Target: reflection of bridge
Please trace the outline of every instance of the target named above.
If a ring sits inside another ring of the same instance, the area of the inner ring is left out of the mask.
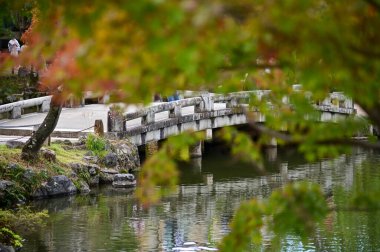
[[[149,142],[161,140],[188,130],[197,131],[207,130],[209,132],[217,128],[248,123],[244,110],[250,98],[254,97],[259,100],[268,95],[271,91],[261,90],[256,91],[238,92],[224,95],[205,93],[201,93],[193,97],[176,101],[156,104],[139,110],[134,106],[129,106],[124,115],[117,114],[112,110],[108,112],[109,107],[105,105],[91,105],[80,108],[64,109],[53,136],[68,137],[78,137],[80,130],[92,126],[97,118],[107,122],[109,135],[120,137],[128,137],[137,145],[143,145]],[[0,120],[0,135],[11,135],[30,134],[32,127],[21,130],[21,126],[41,123],[49,107],[50,97],[41,97],[0,106],[0,115],[10,115],[10,119]],[[315,106],[317,110],[321,111],[321,121],[334,120],[354,113],[352,100],[348,99],[339,93],[333,93],[320,104]],[[41,113],[23,114],[21,113],[31,107],[37,107]],[[255,110],[257,122],[265,122],[265,117],[259,111]],[[283,99],[285,103],[288,99]]]
[[[322,189],[327,190],[332,187],[341,186],[346,189],[353,188],[354,173],[361,170],[360,164],[370,160],[373,155],[368,151],[355,150],[353,155],[344,155],[331,160],[324,160],[309,164],[298,161],[297,156],[292,158],[298,162],[282,157],[282,161],[278,160],[275,171],[265,176],[228,175],[217,179],[222,170],[236,170],[234,166],[227,166],[221,167],[217,164],[212,167],[208,167],[206,162],[201,172],[194,167],[185,167],[180,171],[190,174],[197,179],[193,182],[181,182],[176,191],[168,196],[163,198],[159,205],[148,209],[142,208],[133,196],[121,190],[102,188],[100,195],[93,195],[76,200],[68,198],[57,198],[32,202],[39,209],[47,209],[59,218],[54,218],[52,225],[45,226],[39,237],[32,239],[26,239],[26,250],[30,246],[45,246],[51,249],[58,248],[68,251],[92,251],[102,249],[114,251],[127,248],[140,247],[139,251],[173,251],[172,248],[186,241],[194,241],[199,243],[218,242],[229,230],[228,225],[237,207],[245,200],[253,198],[266,198],[274,189],[282,186],[290,181],[306,179],[321,184]],[[271,236],[263,230],[264,239],[270,240]],[[137,244],[131,243],[126,244],[128,239],[135,239]],[[228,163],[228,157],[223,157],[221,162]],[[208,164],[214,163],[215,157]],[[120,243],[123,247],[117,247]],[[35,242],[37,238],[40,243]]]

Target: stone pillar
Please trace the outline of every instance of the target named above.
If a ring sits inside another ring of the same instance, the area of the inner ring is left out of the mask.
[[[44,112],[48,112],[50,108],[50,101],[43,101],[43,102],[42,104],[39,112],[44,113]]]
[[[276,161],[277,157],[277,148],[266,148],[265,151],[266,155],[268,159],[268,161],[272,162]]]
[[[196,158],[192,158],[190,161],[195,171],[200,172],[202,171],[202,158],[200,157]]]
[[[195,106],[194,111],[196,113],[208,111],[213,111],[214,109],[214,101],[211,96],[209,92],[201,94],[202,102],[198,105]]]
[[[110,132],[122,132],[126,131],[126,124],[124,120],[124,118],[121,112],[122,111],[120,111],[116,109],[110,109],[108,113],[107,122],[107,127],[108,127],[107,131]]]
[[[205,140],[208,141],[212,141],[213,137],[213,130],[211,129],[206,129],[205,132]]]
[[[193,146],[190,147],[190,157],[193,158],[197,158],[202,157],[202,143],[200,140],[198,143]]]
[[[85,106],[86,102],[85,96],[84,95],[80,97],[80,106]]]
[[[175,104],[174,108],[170,110],[169,111],[169,118],[177,118],[182,116],[182,109],[180,105],[181,104]]]
[[[226,106],[226,108],[230,108],[237,107],[238,105],[238,99],[235,97],[231,97],[231,99],[227,101]]]
[[[95,119],[94,129],[94,133],[99,136],[102,137],[104,136],[104,130],[103,121],[100,119],[96,120]]]
[[[145,144],[145,154],[146,158],[148,158],[152,156],[157,152],[159,148],[158,147],[158,142],[156,141],[151,141]]]
[[[148,110],[147,114],[142,117],[141,124],[144,125],[150,124],[155,122],[155,114],[152,110]]]
[[[275,137],[271,137],[268,142],[267,146],[270,147],[277,147],[277,139]]]
[[[12,109],[11,114],[11,119],[16,119],[21,117],[22,111],[22,107],[20,106],[16,106]]]

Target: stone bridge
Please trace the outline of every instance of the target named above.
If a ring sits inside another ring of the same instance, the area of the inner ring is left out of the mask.
[[[254,91],[249,91],[232,93],[224,95],[204,92],[197,95],[193,93],[189,96],[195,96],[190,98],[159,104],[144,108],[135,112],[121,114],[111,109],[108,114],[108,135],[112,137],[121,138],[129,137],[132,142],[138,146],[151,142],[158,141],[186,131],[206,131],[208,137],[212,136],[212,129],[236,125],[246,124],[247,120],[244,110],[249,105],[249,100],[253,97],[260,100],[272,91],[267,90],[258,90]],[[334,121],[355,113],[353,101],[349,99],[339,92],[333,92],[323,101],[314,107],[321,112],[321,116],[320,121]],[[261,123],[265,122],[265,116],[257,110],[253,110],[256,120]],[[282,102],[287,102],[288,98],[284,98]]]
[[[93,130],[82,130],[93,127],[95,120],[101,120],[108,125],[108,136],[120,138],[128,137],[138,146],[143,145],[149,142],[161,140],[188,130],[195,131],[206,131],[208,136],[212,136],[212,130],[226,126],[239,125],[247,123],[247,119],[244,112],[251,98],[261,99],[272,91],[266,90],[258,90],[254,91],[239,92],[222,95],[203,92],[183,92],[183,96],[188,98],[171,102],[155,103],[148,107],[140,107],[140,109],[134,105],[127,106],[126,113],[121,114],[109,109],[109,105],[95,104],[77,108],[65,108],[62,112],[56,130],[52,133],[52,137],[75,138],[82,134],[90,132]],[[29,136],[33,131],[33,125],[41,124],[50,105],[51,96],[37,98],[16,102],[0,106],[0,130],[0,135],[15,136]],[[342,93],[336,92],[331,94],[324,101],[314,105],[321,113],[321,121],[337,120],[342,117],[355,113],[352,100],[347,98]],[[256,121],[265,123],[265,117],[256,109]],[[30,112],[31,107],[36,107],[40,113]],[[288,102],[288,98],[284,98],[282,102]]]

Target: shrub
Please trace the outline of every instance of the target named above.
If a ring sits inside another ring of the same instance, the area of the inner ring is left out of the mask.
[[[48,216],[47,210],[39,212],[34,212],[29,209],[31,208],[24,207],[26,208],[21,208],[15,211],[13,210],[4,210],[0,209],[0,243],[6,245],[17,247],[22,247],[22,240],[21,236],[16,233],[22,233],[33,232],[37,228],[43,226]]]
[[[22,247],[22,237],[15,233],[11,230],[5,227],[2,227],[0,230],[0,244],[3,244],[9,246],[13,246],[17,248]]]
[[[97,136],[93,134],[89,134],[87,137],[86,141],[86,145],[87,149],[91,150],[95,155],[100,157],[104,157],[106,152],[106,146],[107,142],[104,138]]]

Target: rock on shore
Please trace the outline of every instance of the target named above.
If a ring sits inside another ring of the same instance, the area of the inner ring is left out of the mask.
[[[67,177],[63,175],[60,175],[56,176],[50,177],[48,181],[43,183],[38,189],[34,191],[31,195],[34,198],[43,198],[56,196],[63,195],[69,195],[77,193],[77,189],[72,181]]]

